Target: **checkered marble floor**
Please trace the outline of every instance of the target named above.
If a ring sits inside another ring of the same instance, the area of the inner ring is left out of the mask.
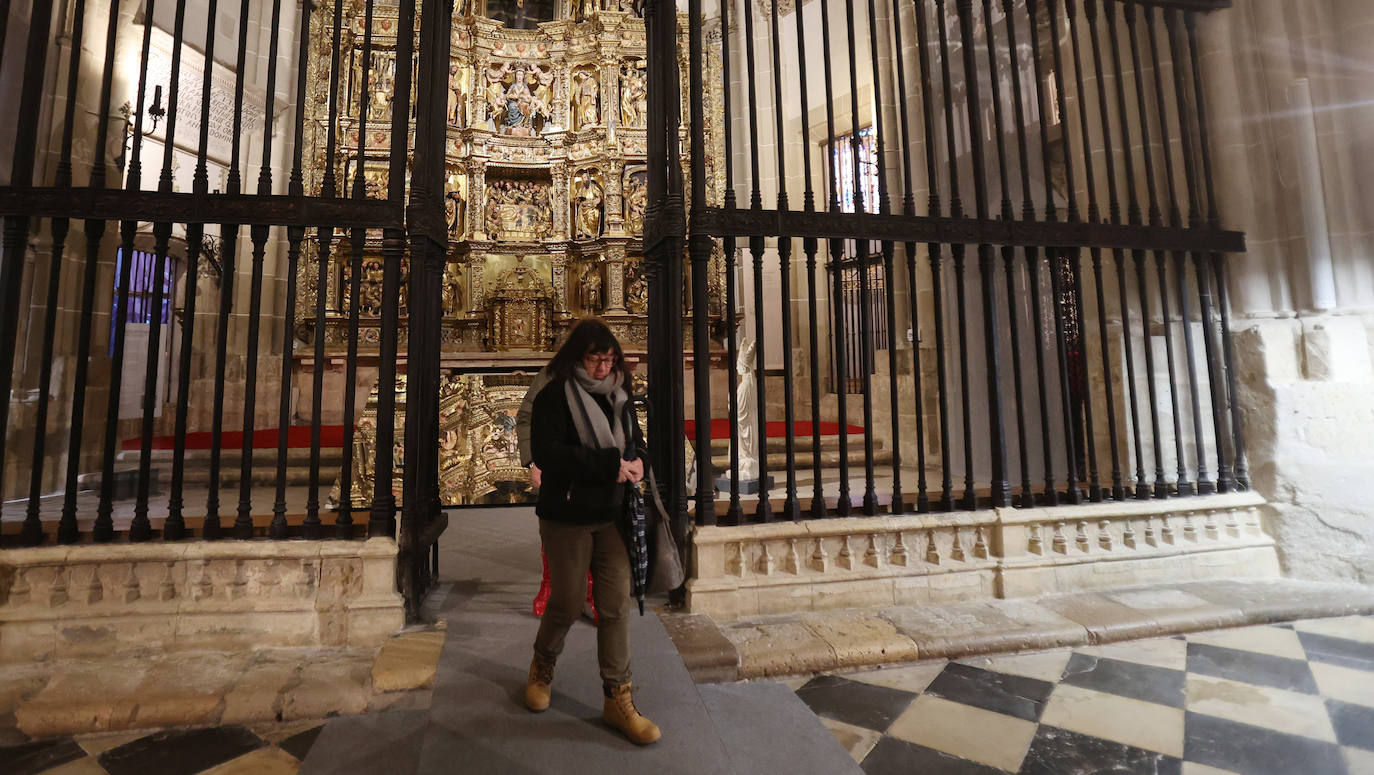
[[[46,740],[0,749],[0,774],[17,775],[294,775],[319,734],[324,722],[316,721],[269,725],[233,726],[148,732],[81,735]]]
[[[1163,775],[1374,775],[1374,617],[1350,617],[1225,630],[1101,646],[928,663],[843,675],[826,675],[788,682],[870,775],[933,773],[956,775],[1015,773],[1054,775],[1149,773]]]

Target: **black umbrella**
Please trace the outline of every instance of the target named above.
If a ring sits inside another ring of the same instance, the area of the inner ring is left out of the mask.
[[[619,528],[628,552],[631,572],[631,594],[638,602],[640,614],[644,614],[644,599],[648,581],[649,556],[646,533],[646,514],[642,483],[626,483],[626,496]],[[627,459],[632,459],[637,455],[639,438],[637,416],[634,401],[630,401],[627,406],[625,426],[628,438],[626,453]]]
[[[644,614],[644,600],[648,576],[648,551],[646,533],[645,503],[640,483],[627,483],[627,492],[623,514],[620,524],[621,533],[628,551],[631,574],[631,593],[638,603],[640,615]]]

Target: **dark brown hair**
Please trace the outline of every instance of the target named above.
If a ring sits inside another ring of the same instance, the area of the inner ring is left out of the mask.
[[[631,383],[631,375],[620,344],[611,330],[604,321],[595,317],[589,317],[578,321],[570,331],[567,339],[549,363],[548,370],[554,378],[564,380],[571,379],[575,368],[587,354],[611,352],[617,358],[612,370],[621,372],[625,389],[629,392]]]

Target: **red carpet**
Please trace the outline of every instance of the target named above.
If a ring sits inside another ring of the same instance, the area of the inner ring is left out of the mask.
[[[289,426],[287,439],[289,448],[298,449],[308,449],[311,445],[311,426],[307,425]],[[321,429],[321,448],[343,447],[344,435],[342,425],[323,425]],[[278,429],[273,428],[253,431],[253,448],[258,449],[276,449],[278,445]],[[208,432],[194,432],[186,435],[186,450],[205,450],[211,448],[212,433]],[[221,449],[241,449],[243,433],[239,431],[226,431],[221,434]],[[172,435],[155,437],[152,441],[152,448],[156,450],[170,450],[175,448],[175,440]],[[141,446],[139,438],[123,441],[122,450],[138,450]]]
[[[731,437],[729,420],[725,418],[714,418],[711,422],[711,439],[727,439]],[[785,437],[786,422],[782,421],[769,421],[766,426],[768,438],[780,438]],[[813,435],[811,421],[795,421],[794,426],[795,435],[801,437]],[[822,422],[819,429],[822,436],[838,436],[840,431],[840,425],[834,422]],[[688,439],[696,439],[696,426],[694,420],[688,419],[685,423],[685,433]],[[850,424],[848,428],[850,434],[863,434],[864,427]]]

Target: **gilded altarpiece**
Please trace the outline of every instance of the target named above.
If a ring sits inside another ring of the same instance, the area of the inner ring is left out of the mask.
[[[451,504],[519,500],[528,495],[528,480],[513,443],[499,443],[531,375],[546,361],[569,326],[584,315],[598,315],[609,323],[632,358],[643,357],[647,332],[647,280],[641,247],[647,203],[645,31],[638,2],[627,0],[548,0],[549,6],[504,0],[456,1],[452,20],[447,92],[446,214],[450,244],[443,286],[442,360],[446,371],[441,448],[443,500]],[[360,174],[368,196],[385,197],[392,111],[404,103],[394,94],[397,9],[393,1],[375,0],[371,37],[373,54],[366,74],[362,67],[366,4],[361,0],[344,0],[340,31],[341,84],[332,92],[328,81],[335,21],[333,3],[320,4],[312,18],[306,111],[307,188],[319,191],[331,175],[336,191],[346,196]],[[352,259],[346,231],[338,230],[329,260],[324,319],[315,316],[319,245],[309,244],[300,266],[300,360],[307,361],[316,325],[324,325],[327,356],[337,359],[347,348]],[[381,233],[367,233],[359,281],[359,363],[375,357],[379,337],[382,287]],[[355,466],[364,471],[374,456],[376,388],[368,383],[359,392],[372,391],[359,419]],[[330,96],[339,98],[332,167],[328,162]],[[510,374],[459,375],[464,365],[509,366]],[[408,322],[404,294],[400,302],[400,348],[404,352]],[[724,296],[719,260],[712,273],[713,298]],[[707,104],[720,106],[718,78],[707,79],[716,86]],[[359,117],[366,116],[366,135],[359,154]],[[479,451],[485,473],[472,471],[474,450]],[[362,506],[372,495],[355,489],[353,501]],[[708,129],[717,146],[714,108]],[[712,179],[713,197],[720,199],[720,183]]]

